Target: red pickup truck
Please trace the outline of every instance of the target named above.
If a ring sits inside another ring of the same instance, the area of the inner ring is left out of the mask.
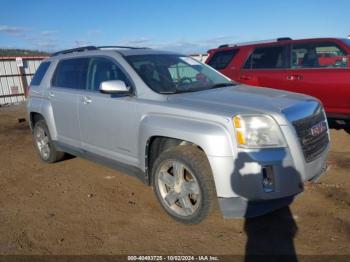
[[[350,39],[326,38],[294,40],[287,38],[280,38],[275,40],[229,45],[222,45],[218,48],[208,50],[209,56],[206,63],[218,70],[225,75],[235,81],[255,86],[267,87],[286,90],[294,92],[302,93],[316,97],[323,103],[328,117],[331,120],[335,119],[350,125],[350,69],[349,65],[350,51]]]

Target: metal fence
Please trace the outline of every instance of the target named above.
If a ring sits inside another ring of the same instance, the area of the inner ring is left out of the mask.
[[[0,105],[11,104],[21,102],[25,100],[26,91],[30,83],[33,76],[41,62],[45,57],[37,56],[30,57],[0,57]],[[196,54],[190,56],[200,61],[204,62],[207,57],[207,54]],[[186,75],[185,72],[181,72]]]
[[[0,57],[0,105],[16,103],[20,102],[25,100],[25,93],[36,70],[44,57]]]

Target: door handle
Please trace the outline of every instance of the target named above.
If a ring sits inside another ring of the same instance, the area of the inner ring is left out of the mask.
[[[292,81],[298,80],[302,80],[304,78],[300,75],[290,75],[286,77],[287,80]]]
[[[49,99],[54,97],[55,96],[53,92],[50,91],[48,94],[48,97]]]
[[[240,78],[242,80],[251,80],[254,78],[252,76],[246,75],[241,75]]]
[[[88,104],[92,102],[92,101],[91,97],[85,96],[82,98],[82,102],[85,104]]]

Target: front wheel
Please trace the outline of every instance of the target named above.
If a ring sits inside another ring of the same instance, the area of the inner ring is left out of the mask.
[[[216,195],[210,166],[204,153],[195,146],[177,146],[176,148],[163,152],[154,163],[153,174],[153,186],[157,197],[162,206],[169,215],[178,221],[187,224],[197,224],[207,217],[213,206],[216,200]]]

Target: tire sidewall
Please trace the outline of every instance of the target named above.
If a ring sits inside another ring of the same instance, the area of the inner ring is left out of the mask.
[[[187,224],[195,224],[200,222],[208,214],[210,207],[209,202],[209,195],[207,186],[204,181],[203,167],[199,166],[196,161],[189,161],[184,154],[181,154],[181,150],[170,150],[162,153],[155,162],[154,165],[152,177],[153,179],[153,187],[156,195],[163,209],[172,217],[178,221]],[[158,182],[159,171],[164,162],[169,161],[177,161],[183,164],[195,177],[198,183],[199,188],[201,196],[200,202],[198,207],[194,214],[185,217],[177,214],[176,212],[171,209],[164,203],[164,199],[161,195]]]
[[[37,152],[39,156],[42,161],[50,163],[55,161],[55,151],[53,143],[47,126],[44,120],[39,120],[35,123],[33,131],[34,142]],[[43,158],[38,147],[36,139],[36,132],[38,128],[42,128],[47,135],[49,140],[48,142],[50,149],[50,153],[48,158],[47,159]]]

